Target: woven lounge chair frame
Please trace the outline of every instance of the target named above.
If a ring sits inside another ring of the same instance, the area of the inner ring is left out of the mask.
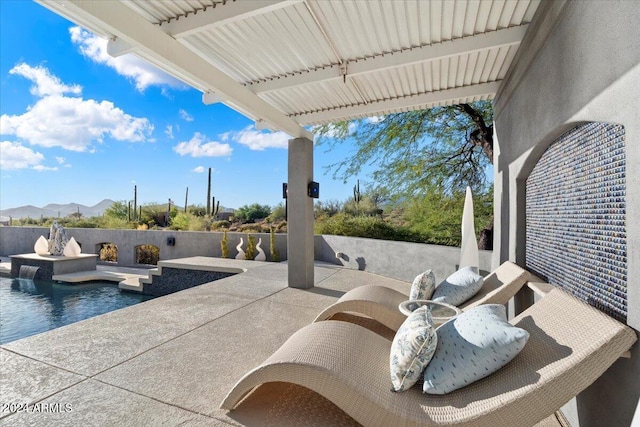
[[[391,393],[389,366],[390,341],[363,327],[346,322],[332,321],[313,323],[297,331],[275,353],[259,366],[248,373],[235,385],[222,402],[221,408],[231,410],[258,385],[275,382],[293,383],[308,388],[331,402],[357,422],[366,426],[439,426],[455,424],[460,426],[493,427],[532,426],[548,417],[601,376],[638,339],[632,329],[559,289],[555,289],[510,322],[529,331],[530,337],[523,350],[507,365],[493,374],[475,383],[446,395],[426,395],[417,386],[403,393]],[[250,409],[250,396],[242,404],[245,411]]]
[[[366,321],[355,316],[342,316],[343,313],[356,313],[372,319],[380,323],[392,331],[396,331],[407,317],[398,310],[398,304],[408,299],[408,294],[381,285],[365,285],[353,289],[345,293],[340,299],[320,313],[313,322],[328,320],[332,318],[348,321],[366,326]],[[530,273],[514,263],[507,261],[501,265],[494,271],[484,278],[483,286],[473,298],[463,304],[460,308],[464,310],[482,304],[506,304],[522,287],[530,278]]]

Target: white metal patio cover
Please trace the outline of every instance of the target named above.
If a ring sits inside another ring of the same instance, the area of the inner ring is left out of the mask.
[[[295,138],[304,137],[312,140],[312,134],[301,126],[481,100],[492,99],[510,65],[540,0],[333,0],[109,0],[37,0],[41,4],[98,35],[110,39],[108,50],[113,57],[132,52],[202,92],[204,103],[222,102],[257,122],[257,127],[284,131]]]

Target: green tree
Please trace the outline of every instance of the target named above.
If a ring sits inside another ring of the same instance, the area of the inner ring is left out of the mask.
[[[115,202],[104,211],[104,217],[110,217],[116,219],[126,220],[127,216],[128,206],[126,201],[119,201]]]
[[[407,203],[403,213],[404,222],[411,232],[423,237],[426,242],[455,246],[459,246],[461,242],[461,219],[463,211],[465,198],[465,192],[460,191],[449,195],[436,191],[431,191],[422,198],[413,199]],[[474,222],[477,236],[485,225],[489,223],[493,213],[492,196],[491,190],[483,194],[475,194],[474,199]]]
[[[272,209],[271,213],[267,218],[268,222],[275,222],[283,220],[286,218],[286,210],[284,204],[281,202]]]
[[[235,212],[235,217],[242,221],[253,222],[258,219],[263,219],[267,217],[271,214],[271,208],[267,205],[261,205],[256,203],[249,205],[245,205],[239,208]]]
[[[485,192],[488,184],[484,170],[493,160],[493,109],[490,101],[479,101],[471,104],[464,104],[391,114],[375,120],[365,119],[321,125],[314,129],[318,143],[327,145],[331,148],[346,143],[355,147],[353,155],[329,166],[336,178],[345,180],[359,174],[365,166],[373,166],[375,170],[372,176],[378,187],[400,197],[412,197],[418,194],[424,194],[433,187],[449,193],[462,190],[469,185],[475,193]]]

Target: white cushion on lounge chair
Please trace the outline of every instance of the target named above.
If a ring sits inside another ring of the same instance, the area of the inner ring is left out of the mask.
[[[474,271],[473,267],[464,267],[452,274],[437,286],[431,298],[432,300],[446,303],[452,305],[457,306],[472,298],[482,288],[483,282],[483,278]]]
[[[508,323],[504,305],[490,304],[476,307],[443,324],[437,331],[438,345],[431,361],[425,369],[423,391],[430,394],[445,394],[466,386],[491,374],[507,364],[523,349],[530,335],[526,330],[514,326]]]

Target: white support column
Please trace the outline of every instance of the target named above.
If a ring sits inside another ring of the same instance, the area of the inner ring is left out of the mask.
[[[287,224],[288,232],[287,241],[288,255],[288,287],[308,289],[314,287],[314,267],[313,200],[307,193],[308,183],[313,181],[313,141],[306,138],[289,139],[288,152],[288,219]]]

